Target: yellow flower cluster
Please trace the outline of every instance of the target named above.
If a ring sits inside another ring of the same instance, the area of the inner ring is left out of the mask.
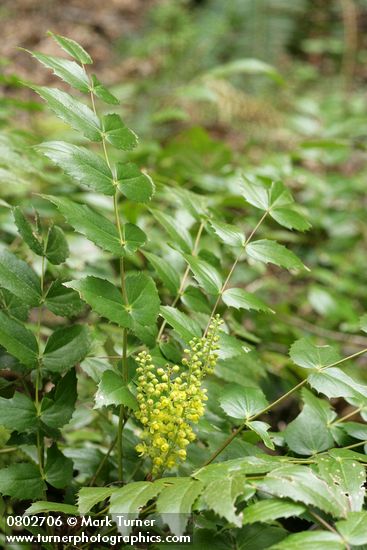
[[[190,424],[196,424],[204,413],[204,404],[207,399],[206,389],[202,388],[202,381],[205,375],[212,373],[216,364],[219,337],[218,333],[222,320],[217,316],[212,320],[205,337],[195,338],[189,342],[189,349],[184,350],[185,356],[182,360],[182,365],[167,366],[163,368],[156,368],[152,362],[152,357],[145,351],[140,353],[137,358],[138,365],[137,372],[138,376],[137,397],[139,408],[134,414],[144,427],[141,436],[142,442],[137,445],[136,449],[140,455],[150,457],[153,465],[152,474],[156,475],[167,469],[173,468],[178,462],[186,460],[186,448],[196,437]]]

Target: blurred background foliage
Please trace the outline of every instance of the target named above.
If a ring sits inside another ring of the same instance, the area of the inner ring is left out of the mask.
[[[287,389],[297,378],[297,369],[286,357],[288,346],[299,336],[313,335],[322,343],[336,343],[346,355],[367,346],[367,338],[358,334],[358,319],[366,310],[367,235],[366,214],[366,139],[367,107],[365,94],[367,46],[367,0],[226,0],[104,0],[69,0],[64,2],[21,0],[3,0],[0,9],[3,37],[0,112],[0,200],[24,206],[31,214],[33,206],[46,216],[50,213],[36,193],[53,192],[78,195],[81,190],[47,163],[31,146],[44,140],[71,138],[72,132],[52,116],[43,112],[43,107],[20,83],[25,80],[51,85],[53,79],[16,46],[52,53],[52,41],[44,41],[47,28],[80,41],[96,61],[95,71],[121,101],[121,115],[142,136],[139,148],[127,157],[137,159],[154,177],[158,190],[152,206],[172,212],[182,226],[191,230],[195,224],[191,206],[201,199],[222,214],[223,219],[250,232],[258,220],[258,213],[235,194],[241,174],[284,180],[313,226],[309,232],[298,234],[284,230],[268,219],[260,229],[259,236],[280,238],[298,254],[311,271],[294,276],[278,268],[242,263],[231,282],[248,290],[257,292],[278,312],[274,315],[235,312],[227,320],[233,332],[260,353],[257,357],[244,357],[241,372],[228,360],[218,367],[218,377],[230,382],[252,385],[261,379],[268,394],[278,395],[281,383]],[[112,267],[100,251],[74,232],[70,236],[71,253],[65,278],[80,270],[91,274],[110,275]],[[139,205],[123,207],[126,218],[139,222],[150,238],[149,250],[167,259],[183,271],[184,267],[151,214]],[[212,264],[230,265],[234,258],[206,235],[202,240],[202,256]],[[17,237],[7,205],[0,202],[0,224],[2,241],[11,245]],[[191,286],[182,300],[187,308],[195,299],[206,313],[205,302]],[[84,369],[93,378],[104,367],[102,361],[85,360]],[[82,409],[75,421],[82,439],[87,421]],[[363,378],[363,358],[349,367],[357,378]],[[87,193],[87,200],[104,205],[102,197]],[[134,260],[137,268],[148,268],[144,256]],[[70,443],[74,443],[78,433],[70,433]],[[182,189],[195,193],[182,198]],[[296,414],[288,409],[286,421]],[[86,381],[85,396],[91,393]],[[349,407],[341,400],[340,408]]]

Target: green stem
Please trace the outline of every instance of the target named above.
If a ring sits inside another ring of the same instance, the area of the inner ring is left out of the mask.
[[[223,294],[226,289],[229,282],[237,265],[240,260],[243,253],[258,229],[265,219],[269,212],[269,210],[266,210],[261,218],[258,222],[255,227],[251,232],[247,239],[245,241],[228,274],[221,288],[214,305],[205,331],[204,336],[206,336],[207,332],[216,312],[220,302]]]
[[[35,405],[38,417],[41,411],[40,412],[41,405],[39,400],[39,396],[41,381],[41,373],[42,361],[40,352],[41,342],[41,328],[42,308],[42,304],[44,297],[44,287],[45,265],[45,258],[43,255],[42,257],[41,274],[40,278],[41,294],[41,299],[40,306],[38,312],[37,334],[36,336],[38,348],[38,357],[36,377],[35,388]],[[44,478],[44,441],[39,429],[37,431],[37,451],[39,466],[40,473],[42,478]]]
[[[122,434],[123,428],[127,420],[127,410],[122,404],[120,407],[117,437],[118,457],[118,473],[119,481],[123,482],[123,441]],[[115,221],[118,232],[121,246],[125,245],[125,239],[124,228],[121,223],[118,208],[118,203],[119,191],[116,185],[115,192],[113,198],[113,202]],[[127,349],[127,339],[128,331],[125,327],[123,330],[123,342],[121,360],[122,363],[121,372],[125,385],[128,383],[128,372]],[[124,258],[121,255],[119,263],[120,279],[121,292],[124,304],[128,303],[126,291]],[[106,162],[112,173],[111,164],[108,153],[104,135],[102,133],[102,146]],[[90,94],[93,111],[97,117],[97,113],[93,93],[92,91]]]

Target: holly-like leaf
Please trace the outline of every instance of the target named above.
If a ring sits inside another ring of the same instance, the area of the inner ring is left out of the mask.
[[[131,273],[126,276],[125,283],[127,303],[125,303],[121,293],[113,284],[106,280],[91,276],[85,278],[77,281],[66,282],[66,286],[70,287],[78,291],[81,297],[98,313],[102,316],[126,328],[133,328],[135,322],[144,326],[149,326],[155,323],[158,314],[160,302],[156,287],[152,279],[148,276],[142,273]]]
[[[78,494],[78,509],[80,514],[86,514],[97,504],[105,500],[111,496],[117,489],[116,487],[82,487]]]
[[[232,418],[244,421],[249,419],[254,415],[258,413],[266,407],[268,403],[263,393],[259,388],[238,386],[232,386],[225,390],[224,390],[220,397],[219,402],[221,407],[226,414]]]
[[[32,86],[32,88],[41,98],[45,100],[52,111],[61,119],[75,130],[82,133],[88,139],[95,142],[99,142],[103,139],[101,134],[102,130],[100,122],[98,118],[92,110],[84,104],[66,92],[53,88],[46,87]]]
[[[334,348],[328,345],[315,345],[309,338],[303,338],[298,340],[292,344],[289,354],[293,362],[299,366],[305,368],[318,370],[322,368],[333,364],[338,361],[340,357]]]
[[[46,369],[53,372],[61,372],[74,366],[82,360],[87,354],[89,350],[91,342],[90,338],[90,334],[87,326],[79,325],[75,325],[70,327],[61,327],[51,334],[46,344],[42,360],[43,366]]]
[[[301,412],[296,419],[289,423],[284,433],[285,437],[285,441],[291,450],[298,454],[309,456],[325,450],[333,446],[334,440],[330,429],[326,420],[318,413],[316,409],[306,404]]]
[[[173,327],[176,332],[180,335],[185,342],[189,342],[192,338],[201,336],[201,331],[200,327],[197,322],[192,319],[182,312],[175,308],[170,306],[162,306],[160,309],[161,314],[167,322],[167,323]]]
[[[269,499],[263,500],[250,505],[243,510],[243,524],[250,524],[258,522],[266,523],[274,521],[280,518],[285,518],[299,516],[306,511],[306,507],[304,505],[295,503],[291,501],[284,499],[271,498]]]
[[[4,495],[8,495],[14,498],[22,500],[34,500],[41,497],[46,487],[37,465],[29,463],[17,463],[0,470],[0,492]]]
[[[92,81],[91,92],[96,96],[103,101],[108,104],[112,104],[116,105],[120,103],[118,99],[99,81],[97,77],[93,73],[92,77]]]
[[[330,398],[342,397],[346,399],[353,399],[362,405],[367,405],[367,386],[359,383],[342,371],[341,369],[336,367],[330,368],[312,374],[308,377],[308,381],[311,387]]]
[[[26,243],[33,252],[40,256],[44,256],[43,246],[40,241],[39,237],[33,229],[31,225],[26,218],[23,213],[19,206],[18,206],[13,209],[13,214],[16,226],[21,236]]]
[[[135,397],[128,388],[122,379],[121,375],[111,370],[107,370],[103,372],[101,380],[98,385],[98,390],[95,396],[95,408],[99,408],[111,405],[122,405],[134,411],[137,407],[137,401]]]
[[[91,64],[92,60],[88,53],[84,50],[82,46],[75,41],[67,37],[53,33],[49,31],[48,34],[50,36],[60,45],[63,50],[75,59],[82,64]]]
[[[30,307],[26,304],[24,304],[22,300],[7,290],[5,289],[0,289],[0,309],[4,311],[8,315],[11,317],[14,317],[20,321],[26,321],[28,318],[28,314]]]
[[[77,231],[85,236],[101,248],[118,256],[123,256],[127,253],[135,252],[141,245],[145,243],[146,236],[142,230],[133,224],[127,224],[122,227],[124,234],[124,239],[121,243],[117,228],[112,222],[86,205],[82,205],[74,202],[64,197],[56,197],[43,195],[43,197],[55,204],[68,223]]]
[[[7,316],[4,312],[0,311],[0,344],[12,355],[18,359],[21,363],[30,368],[35,367],[38,361],[38,343],[33,333],[25,328],[23,324],[16,320]]]
[[[27,395],[15,391],[13,398],[7,399],[0,396],[0,425],[11,431],[15,430],[21,433],[28,430],[33,430],[36,428],[37,420],[36,408],[34,403]]]
[[[54,512],[58,512],[67,515],[78,515],[78,509],[75,505],[61,503],[57,502],[43,501],[37,501],[30,506],[25,510],[24,515],[34,515],[42,513]]]
[[[70,252],[66,238],[63,231],[60,227],[54,225],[49,230],[45,255],[50,262],[55,265],[58,265],[64,262],[68,257]]]
[[[342,538],[336,533],[326,531],[316,530],[314,531],[306,531],[289,535],[281,541],[272,546],[272,550],[345,550],[345,545]]]
[[[326,482],[330,486],[337,486],[339,491],[346,500],[346,511],[360,512],[362,509],[366,492],[365,486],[366,478],[366,473],[363,464],[359,463],[357,459],[339,456],[331,456],[331,454],[318,457],[317,464],[320,475]]]
[[[24,303],[33,306],[39,305],[41,297],[41,288],[39,278],[27,263],[20,259],[10,252],[3,250],[0,255],[0,286],[10,291],[16,296],[24,301]]]
[[[41,405],[41,420],[48,426],[52,428],[60,428],[69,422],[74,411],[76,398],[77,398],[76,381],[76,375],[74,369],[70,371],[59,381],[53,394],[47,394],[43,399]]]
[[[245,476],[235,476],[216,480],[209,483],[205,488],[202,495],[202,498],[210,508],[217,514],[238,527],[242,526],[242,515],[236,513],[235,503],[238,496],[244,491],[247,482]]]
[[[217,235],[223,243],[229,246],[236,247],[242,247],[245,242],[245,236],[236,226],[229,224],[217,221],[211,220],[210,224],[214,230]]]
[[[203,260],[196,257],[184,254],[185,259],[189,265],[194,277],[201,287],[209,294],[218,295],[222,287],[222,280],[220,275],[216,269],[211,265]]]
[[[108,114],[103,117],[103,131],[106,141],[116,148],[128,151],[136,147],[138,143],[138,139],[136,134],[124,124],[121,118],[118,114]]]
[[[112,494],[110,500],[110,507],[109,511],[112,516],[115,514],[120,515],[128,515],[129,519],[135,519],[139,514],[141,508],[147,504],[147,502],[156,497],[162,489],[163,485],[156,483],[141,481],[136,482],[132,482],[119,489]]]
[[[123,164],[121,163],[117,163],[116,168],[116,179],[118,187],[122,194],[126,196],[130,200],[137,202],[141,202],[145,203],[150,201],[154,192],[154,185],[150,176],[140,171],[137,165],[130,163]]]
[[[249,256],[254,260],[266,263],[272,263],[278,266],[288,269],[304,269],[305,267],[299,258],[291,251],[284,246],[276,242],[265,239],[251,242],[247,245],[246,250]]]
[[[338,531],[342,536],[344,540],[351,545],[355,546],[359,546],[367,544],[367,533],[366,529],[367,521],[367,511],[361,511],[359,512],[350,512],[345,520],[341,520],[336,523],[336,527]]]
[[[231,288],[226,290],[225,290],[222,296],[223,301],[227,306],[232,307],[239,309],[251,310],[252,309],[258,311],[275,312],[267,306],[262,300],[253,294],[239,288]]]
[[[56,315],[67,317],[72,317],[80,312],[84,305],[82,301],[81,301],[77,292],[70,288],[66,287],[58,280],[52,282],[47,292],[45,300],[45,306]]]
[[[156,506],[158,514],[162,517],[163,522],[169,526],[171,532],[177,535],[181,535],[185,532],[186,526],[192,510],[193,505],[200,494],[204,485],[199,481],[188,478],[170,478],[172,479],[163,481],[164,487],[158,497]]]
[[[151,209],[151,213],[164,228],[167,232],[172,240],[173,244],[180,250],[185,253],[190,254],[193,247],[193,244],[191,236],[187,229],[178,223],[174,218],[167,214],[160,211]]]
[[[312,225],[298,212],[289,208],[277,208],[270,211],[270,215],[276,222],[285,227],[289,229],[295,229],[299,231],[304,231],[308,230]]]
[[[257,434],[261,439],[266,447],[272,450],[276,449],[275,448],[274,444],[268,432],[268,431],[271,427],[270,425],[264,422],[260,421],[254,421],[252,422],[248,422],[247,421],[246,426]]]
[[[37,60],[46,67],[52,70],[55,75],[74,88],[84,93],[88,93],[90,88],[88,76],[83,68],[76,62],[67,59],[41,53],[42,52],[29,52]]]
[[[64,456],[62,452],[58,449],[56,444],[54,444],[47,449],[47,459],[45,467],[45,475],[46,481],[54,487],[61,489],[69,485],[72,479],[73,473],[73,464],[71,459]]]
[[[99,193],[112,196],[115,192],[112,173],[106,162],[103,158],[83,147],[81,147],[61,141],[54,141],[50,142],[45,142],[37,146],[37,150],[41,151],[45,155],[61,168],[67,174],[75,180]]]
[[[339,517],[344,515],[347,508],[347,500],[339,491],[336,485],[330,485],[309,468],[310,467],[294,465],[286,465],[275,469],[265,476],[264,481],[256,482],[258,488],[268,494],[281,498],[289,498],[294,501],[299,502],[316,507],[334,516]]]
[[[173,265],[163,258],[151,253],[144,251],[143,253],[144,255],[152,265],[161,280],[168,289],[172,294],[176,294],[179,288],[180,284],[180,277],[178,272]]]

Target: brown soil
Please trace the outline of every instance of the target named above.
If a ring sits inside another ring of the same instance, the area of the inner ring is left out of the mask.
[[[103,77],[106,83],[118,82],[125,71],[123,63],[118,61],[114,55],[114,46],[117,40],[125,34],[130,33],[140,26],[145,12],[154,5],[155,0],[2,0],[0,4],[0,15],[2,38],[1,58],[9,61],[4,72],[8,74],[14,73],[23,78],[39,84],[47,84],[53,81],[52,75],[43,69],[28,55],[18,49],[19,47],[59,55],[61,49],[45,35],[48,30],[65,35],[78,41],[91,55],[95,63],[95,68],[99,75]]]

